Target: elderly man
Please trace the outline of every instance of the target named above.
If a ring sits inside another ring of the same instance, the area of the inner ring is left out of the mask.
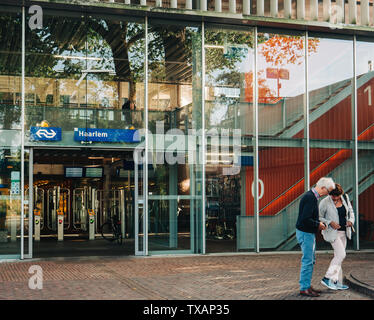
[[[301,247],[302,251],[301,267],[299,285],[300,283],[300,294],[306,296],[313,297],[317,297],[320,295],[321,291],[314,289],[311,285],[314,264],[315,262],[315,235],[319,230],[323,230],[327,227],[323,223],[319,221],[318,201],[320,197],[328,195],[335,187],[335,183],[331,178],[323,177],[317,183],[315,187],[305,193],[302,197],[299,206],[299,213],[296,225],[296,234],[297,240]]]

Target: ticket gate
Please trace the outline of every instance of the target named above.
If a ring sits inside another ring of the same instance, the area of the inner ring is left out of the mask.
[[[101,190],[88,186],[77,188],[72,190],[58,186],[45,190],[36,186],[35,185],[33,199],[34,227],[34,233],[35,241],[40,241],[41,231],[46,235],[51,234],[57,234],[58,241],[63,241],[66,234],[87,234],[89,240],[94,240],[96,234],[99,234],[101,225],[108,221],[116,215],[121,222],[121,231],[123,239],[133,235],[133,206],[132,195],[130,191],[125,189],[115,189],[107,191]]]
[[[64,237],[64,230],[68,229],[70,225],[69,217],[70,215],[70,190],[59,186],[56,186],[47,190],[47,195],[48,199],[47,204],[48,222],[47,220],[48,227],[52,232],[57,232],[58,241],[63,241]]]
[[[34,237],[34,241],[40,241],[40,237],[41,231],[45,229],[45,213],[44,211],[45,199],[44,197],[45,193],[44,189],[34,186],[33,191],[33,222],[29,220],[29,223],[33,223]],[[29,189],[27,188],[25,192],[25,198],[28,199],[29,197]]]
[[[82,188],[78,188],[73,190],[73,228],[84,232],[88,232],[89,240],[95,240],[95,234],[97,231],[97,216],[99,204],[98,195],[98,190],[94,188],[86,186]]]
[[[99,190],[98,193],[98,200],[99,206],[98,211],[100,214],[100,225],[108,221],[112,218],[116,216],[121,222],[121,228],[122,238],[125,239],[126,237],[126,215],[127,211],[126,200],[126,190],[122,189],[114,189],[109,191]]]

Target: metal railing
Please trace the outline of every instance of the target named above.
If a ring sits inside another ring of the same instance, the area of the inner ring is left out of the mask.
[[[299,202],[302,196],[302,193],[274,216],[260,216],[259,224],[260,236],[259,240],[261,248],[270,249],[276,249],[283,245],[287,245],[287,248],[290,248],[288,241],[295,235],[295,226],[297,219]],[[237,250],[251,249],[255,249],[255,239],[254,232],[255,216],[237,216]],[[360,156],[359,167],[359,194],[363,193],[366,189],[372,185],[374,181],[374,163],[371,153]],[[351,171],[353,167],[353,159],[349,158],[340,165],[331,171],[329,175],[344,186],[352,199],[353,177]],[[330,158],[325,161],[329,161]],[[296,244],[295,240],[293,243]]]
[[[97,2],[149,7],[152,8],[171,9],[194,10],[202,12],[209,12],[235,14],[245,16],[251,16],[266,17],[312,21],[320,21],[337,24],[346,24],[366,26],[373,26],[373,13],[370,7],[374,5],[368,0],[354,1],[356,0],[293,0],[201,0],[153,0],[149,1],[145,0],[91,0],[92,3]]]

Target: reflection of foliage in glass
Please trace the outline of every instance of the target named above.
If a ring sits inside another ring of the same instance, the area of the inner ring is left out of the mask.
[[[0,128],[5,130],[10,129],[19,129],[21,113],[20,93],[21,89],[21,74],[22,70],[21,59],[22,58],[21,51],[21,17],[22,16],[10,13],[0,13],[0,39],[1,43],[0,64],[0,74],[2,77],[2,82],[0,96]]]
[[[224,69],[234,71],[235,67],[237,63],[245,60],[248,55],[250,48],[253,48],[253,34],[248,32],[213,30],[207,29],[205,33],[205,43],[206,47],[213,47],[206,51],[206,70],[207,74],[215,70]],[[233,50],[229,48],[236,48],[241,45],[242,45],[241,49],[247,48],[248,50]],[[230,50],[229,54],[226,53]],[[215,49],[214,46],[218,46]]]
[[[276,97],[276,92],[268,87],[266,83],[266,80],[264,76],[264,70],[262,70],[258,72],[258,102],[261,103],[269,103],[272,98]],[[252,103],[253,103],[253,94],[254,90],[253,85],[253,71],[250,72],[245,74],[245,81],[246,85],[245,92],[245,101]]]
[[[271,35],[269,39],[262,43],[261,47],[259,51],[265,58],[266,62],[271,64],[274,66],[283,66],[289,64],[299,64],[303,63],[304,53],[304,38],[300,36]],[[310,54],[316,51],[319,43],[319,39],[308,39],[308,53]]]
[[[197,32],[198,28],[175,25],[159,25],[155,24],[150,26],[149,37],[149,44],[148,55],[149,63],[150,81],[156,82],[171,81],[175,83],[178,82],[191,82],[192,61],[193,57],[192,51],[193,49],[194,36],[199,33]],[[182,77],[182,70],[186,71]]]
[[[247,71],[251,70],[250,61],[254,40],[253,33],[227,30],[221,29],[207,29],[205,32],[205,51],[206,85],[213,87],[221,86],[233,88],[241,88]],[[219,97],[215,97],[215,100],[205,104],[207,114],[206,119],[210,122],[206,125],[218,125],[222,126],[224,120],[230,118],[233,108],[238,102],[240,98],[228,97],[223,95]]]

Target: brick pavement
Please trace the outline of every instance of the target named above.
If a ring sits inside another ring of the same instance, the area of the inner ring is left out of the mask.
[[[117,300],[121,299],[132,300],[246,300],[308,300],[313,298],[303,297],[298,294],[298,282],[301,254],[257,255],[215,255],[175,257],[132,257],[116,258],[106,257],[86,259],[62,259],[8,262],[0,263],[0,299],[45,300]],[[354,290],[333,291],[323,287],[320,282],[332,257],[331,254],[317,254],[317,258],[312,285],[323,290],[321,297],[313,299],[326,300],[370,300],[370,297]],[[356,270],[374,266],[374,253],[348,253],[342,269],[346,275]],[[40,265],[43,271],[43,290],[29,290],[28,282],[31,275],[28,271],[31,265]]]

